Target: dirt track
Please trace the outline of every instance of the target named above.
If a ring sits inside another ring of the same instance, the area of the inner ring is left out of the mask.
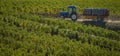
[[[120,23],[120,20],[113,20],[115,21],[111,20],[104,20],[104,22],[113,23]],[[77,19],[77,22],[89,21],[94,21],[91,19]],[[70,18],[66,18],[65,20],[72,20]]]
[[[77,22],[86,24],[87,25],[94,25],[99,27],[106,28],[114,30],[120,30],[120,20],[114,20],[114,21],[109,19],[105,20],[102,22],[93,21],[92,19],[78,19]],[[66,18],[65,20],[72,20],[70,18]]]

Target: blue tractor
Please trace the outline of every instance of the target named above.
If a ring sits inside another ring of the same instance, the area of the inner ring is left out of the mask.
[[[65,12],[60,12],[60,16],[63,18],[71,18],[71,20],[76,21],[78,17],[77,14],[76,7],[74,6],[68,6],[68,12],[63,11]]]

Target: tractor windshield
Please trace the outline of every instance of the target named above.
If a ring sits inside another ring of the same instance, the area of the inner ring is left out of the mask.
[[[76,9],[74,8],[68,8],[69,15],[73,13],[74,12],[76,12]]]
[[[72,8],[68,8],[69,16],[71,14],[73,9]]]

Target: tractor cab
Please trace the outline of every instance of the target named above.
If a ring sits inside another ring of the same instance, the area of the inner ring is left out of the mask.
[[[77,16],[76,7],[74,6],[68,6],[68,12],[60,12],[60,16],[63,18],[72,18],[70,19],[74,21],[77,20]]]
[[[76,7],[74,6],[69,6],[68,9],[69,16],[70,15],[74,13],[76,13]]]

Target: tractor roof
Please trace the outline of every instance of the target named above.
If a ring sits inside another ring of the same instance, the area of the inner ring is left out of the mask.
[[[68,6],[68,8],[76,8],[76,6]]]

